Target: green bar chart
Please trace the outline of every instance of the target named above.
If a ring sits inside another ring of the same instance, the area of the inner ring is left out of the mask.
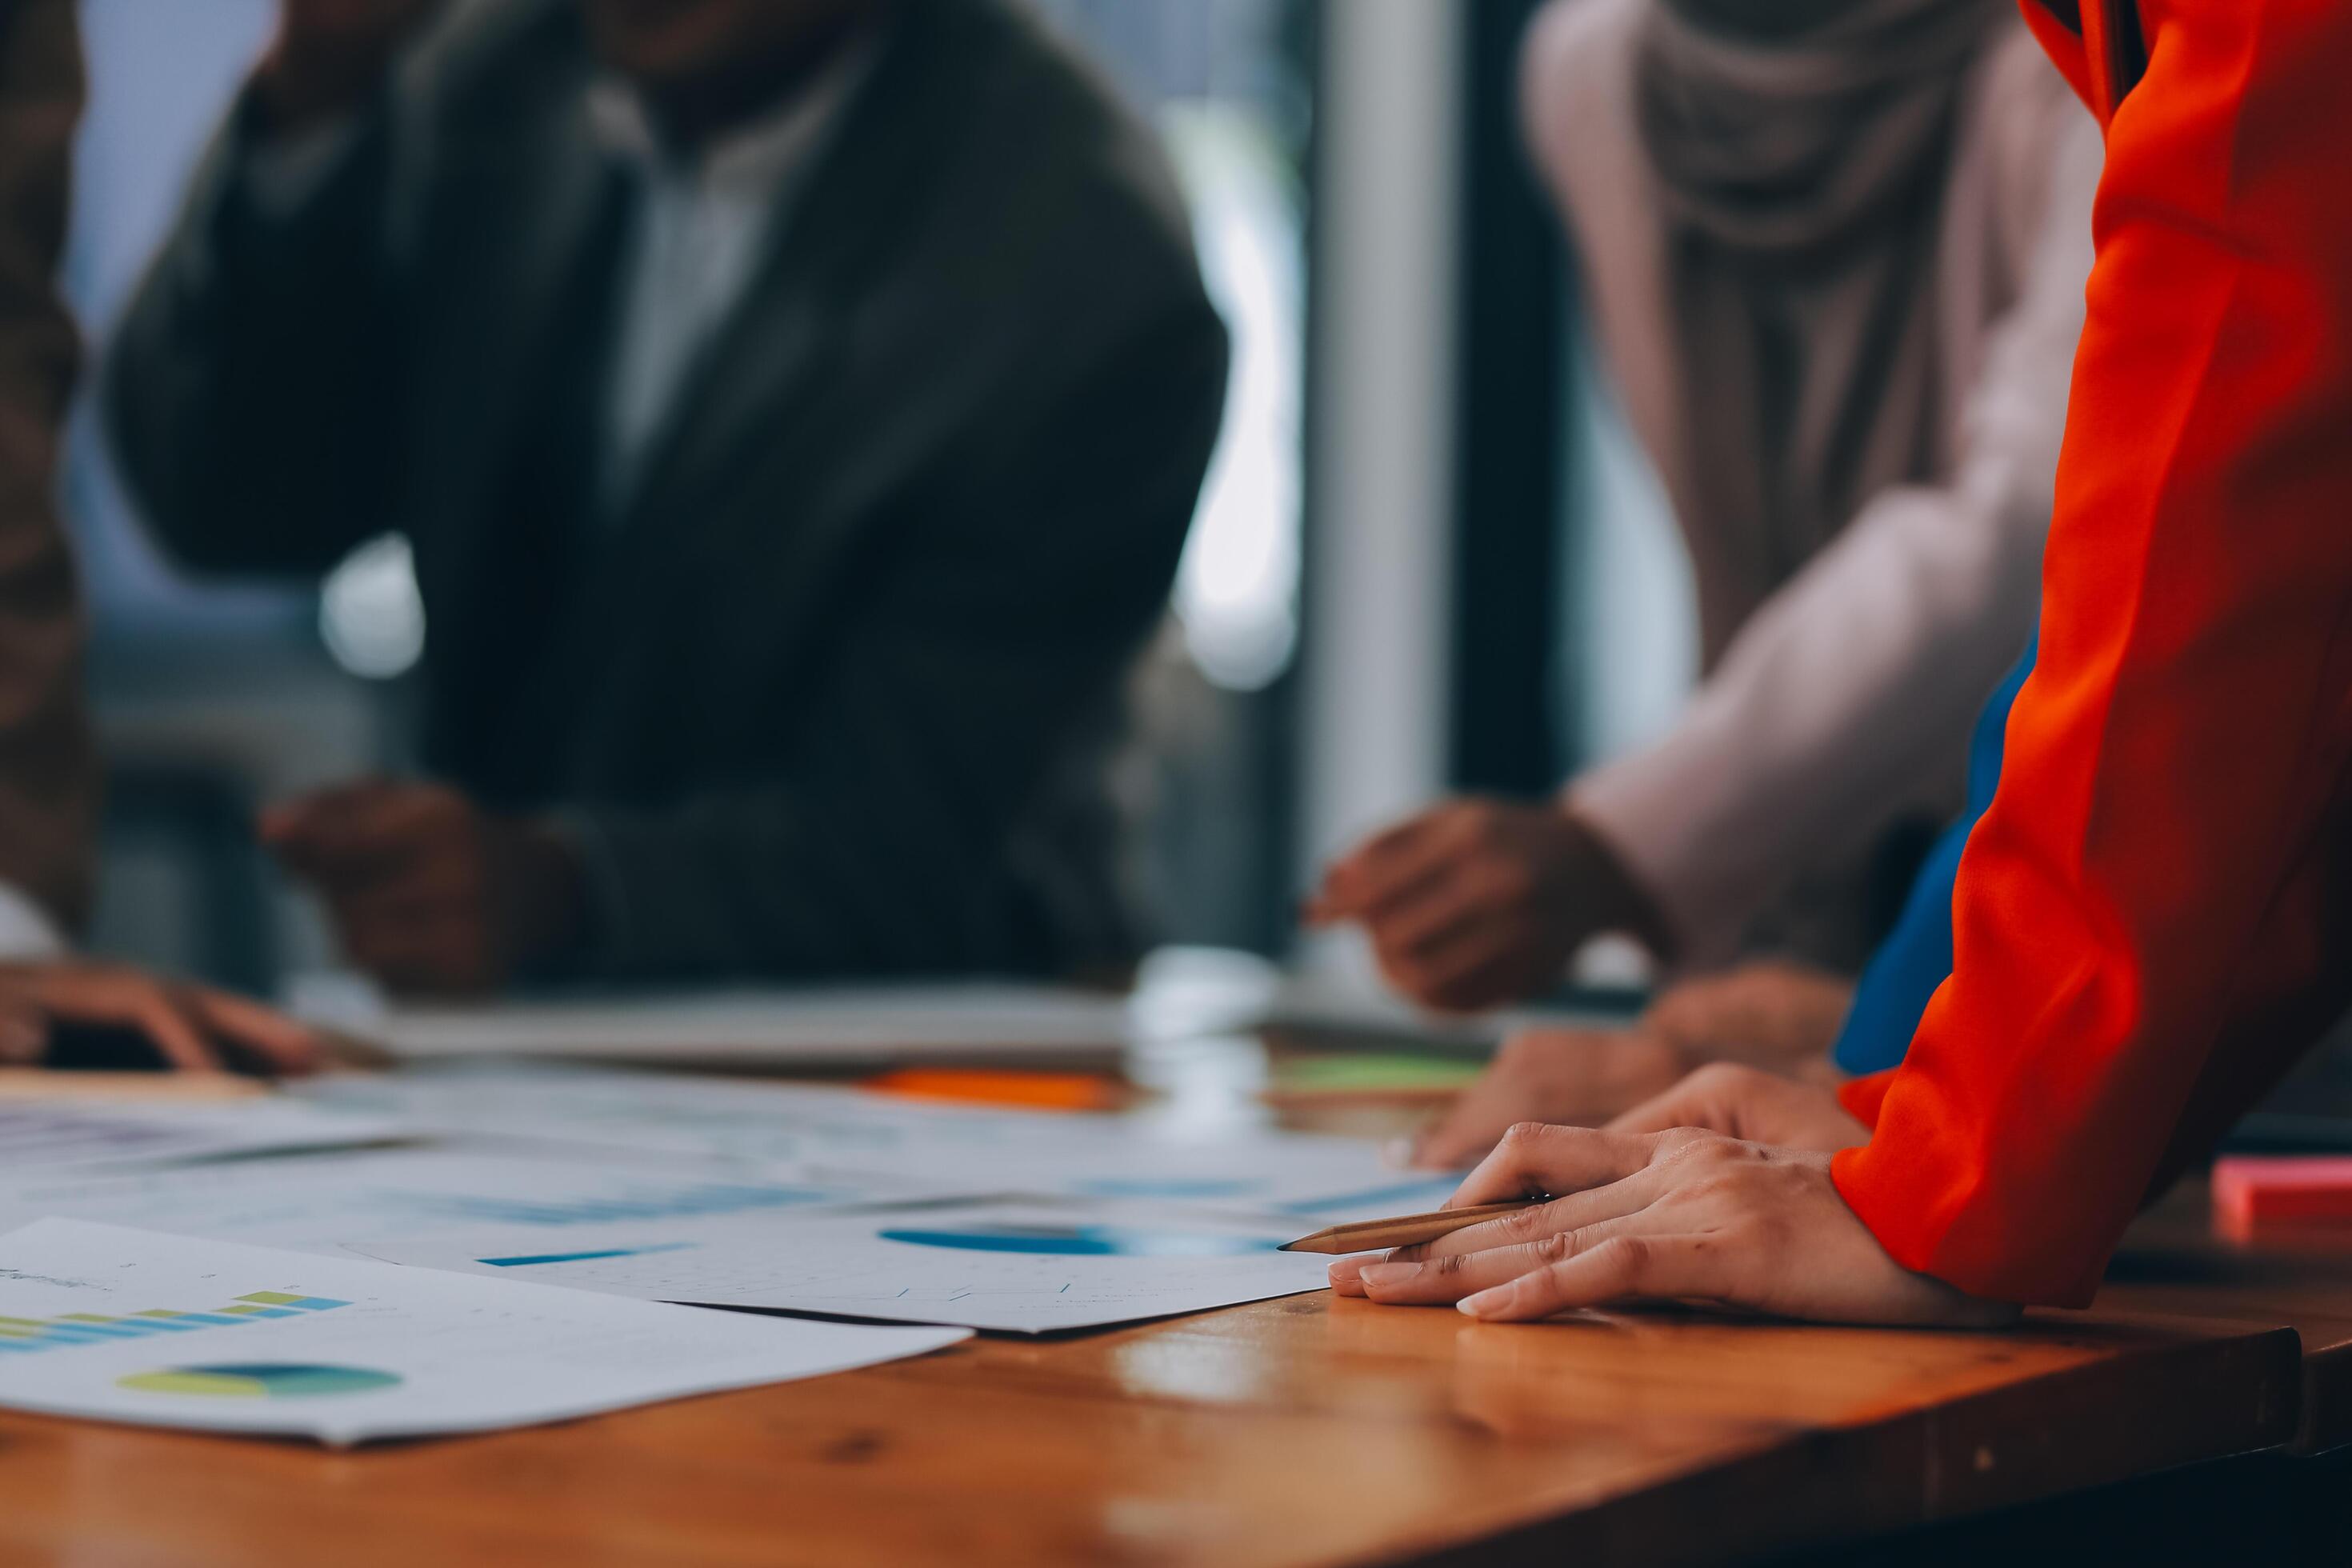
[[[237,1297],[226,1306],[206,1310],[183,1310],[155,1308],[118,1315],[70,1311],[46,1318],[0,1317],[0,1356],[19,1355],[111,1340],[175,1333],[329,1310],[351,1305],[348,1301],[293,1292],[261,1290]]]

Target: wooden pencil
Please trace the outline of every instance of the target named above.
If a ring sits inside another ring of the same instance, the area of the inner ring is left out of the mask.
[[[1549,1199],[1538,1197],[1470,1207],[1352,1223],[1328,1227],[1285,1244],[1279,1250],[1339,1255],[1406,1246],[1429,1241],[1475,1224],[1545,1203]]]

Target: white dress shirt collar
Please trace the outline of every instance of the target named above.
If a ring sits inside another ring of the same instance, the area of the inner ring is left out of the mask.
[[[624,78],[609,73],[593,79],[588,90],[588,114],[595,133],[607,151],[659,181],[690,184],[708,195],[762,199],[777,194],[810,159],[839,108],[866,77],[877,47],[870,37],[843,48],[832,62],[772,108],[683,160],[661,139],[642,93]]]
[[[673,423],[698,367],[751,289],[801,184],[845,106],[870,70],[879,41],[871,35],[842,49],[818,74],[766,112],[683,159],[660,141],[641,94],[618,78],[602,77],[590,85],[586,107],[593,132],[620,166],[635,174],[642,190],[623,275],[614,355],[605,396],[604,437],[594,479],[597,509],[608,522],[617,520],[634,495],[662,434]]]

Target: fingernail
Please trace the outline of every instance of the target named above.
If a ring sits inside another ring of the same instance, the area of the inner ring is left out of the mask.
[[[1480,1292],[1463,1299],[1456,1303],[1458,1310],[1465,1315],[1475,1318],[1483,1318],[1501,1310],[1506,1305],[1507,1289],[1497,1289]]]
[[[1364,1266],[1359,1272],[1359,1277],[1367,1287],[1375,1287],[1402,1283],[1411,1279],[1420,1272],[1420,1265],[1409,1263],[1377,1263]]]

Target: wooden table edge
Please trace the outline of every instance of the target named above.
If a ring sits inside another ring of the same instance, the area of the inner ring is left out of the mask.
[[[1399,1550],[1347,1561],[1346,1568],[1512,1568],[1581,1561],[1646,1564],[1715,1563],[1827,1545],[1911,1526],[1946,1521],[2207,1460],[2286,1447],[2295,1437],[2303,1404],[2300,1341],[2292,1329],[2205,1325],[2207,1337],[2165,1350],[2175,1360],[2164,1378],[2147,1378],[2137,1354],[2113,1357],[1878,1419],[1791,1432],[1727,1462],[1712,1464],[1605,1502],[1508,1525],[1472,1540],[1400,1543]],[[1872,1461],[1871,1447],[1913,1470],[1916,1489],[1824,1488]],[[2047,1401],[2053,1381],[2069,1393],[2056,1406],[2082,1414],[2074,1421],[2036,1430],[2026,1414]],[[1715,1522],[1727,1511],[1748,1511],[1756,1521],[1729,1555]],[[2198,1400],[2191,1421],[2181,1422],[2183,1386]],[[2174,1435],[2192,1426],[2213,1436],[2192,1441]]]

